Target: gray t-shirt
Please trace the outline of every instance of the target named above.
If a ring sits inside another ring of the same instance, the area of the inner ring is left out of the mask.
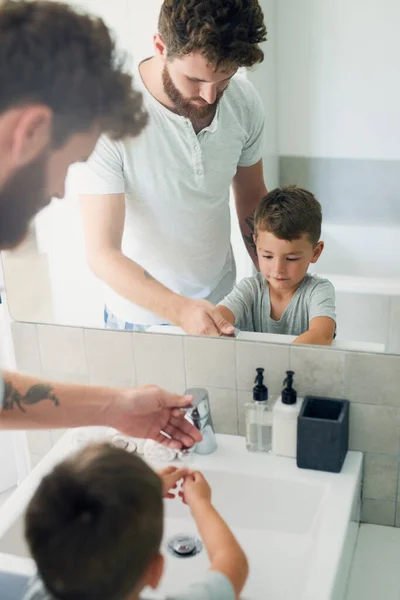
[[[311,320],[316,317],[329,317],[336,321],[335,302],[335,289],[331,282],[315,275],[307,274],[284,311],[279,321],[273,320],[270,316],[271,311],[269,289],[269,285],[259,272],[256,276],[243,279],[220,304],[230,310],[235,315],[235,325],[239,330],[255,332],[282,334],[298,336],[307,331]]]
[[[235,593],[232,585],[225,575],[216,571],[208,571],[203,580],[192,584],[180,593],[171,596],[167,596],[165,600],[235,600]],[[31,580],[23,600],[55,600],[46,590],[40,578],[36,577]]]

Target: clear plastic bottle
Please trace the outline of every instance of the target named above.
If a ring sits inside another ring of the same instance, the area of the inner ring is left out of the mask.
[[[249,451],[261,451],[268,452],[271,450],[272,438],[272,413],[269,409],[268,404],[268,390],[263,381],[263,373],[264,369],[258,367],[255,382],[256,384],[253,389],[253,401],[245,404],[246,430],[246,446]]]

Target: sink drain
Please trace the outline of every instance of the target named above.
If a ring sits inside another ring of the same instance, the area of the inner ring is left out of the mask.
[[[167,543],[167,547],[170,553],[179,558],[186,558],[194,556],[199,553],[202,549],[202,542],[197,538],[193,536],[185,534],[178,534],[169,539]]]

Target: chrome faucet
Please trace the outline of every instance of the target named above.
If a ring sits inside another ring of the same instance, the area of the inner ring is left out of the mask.
[[[185,395],[192,395],[194,399],[193,398],[192,406],[187,410],[186,417],[203,435],[203,440],[194,445],[194,452],[200,454],[211,454],[216,450],[217,446],[215,432],[212,419],[208,394],[207,390],[203,388],[190,388],[185,391]]]

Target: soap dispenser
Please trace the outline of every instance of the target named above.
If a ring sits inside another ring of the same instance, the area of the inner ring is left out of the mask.
[[[281,395],[276,402],[272,412],[273,419],[272,440],[272,452],[276,455],[295,458],[297,453],[297,432],[298,418],[303,401],[303,398],[297,398],[297,393],[293,386],[293,381],[294,371],[287,371],[284,383],[284,388]]]
[[[246,430],[246,446],[249,451],[262,451],[269,452],[271,449],[272,423],[272,414],[268,406],[268,390],[263,382],[264,378],[263,376],[264,368],[256,368],[257,374],[255,381],[256,385],[253,388],[253,401],[245,404]]]

